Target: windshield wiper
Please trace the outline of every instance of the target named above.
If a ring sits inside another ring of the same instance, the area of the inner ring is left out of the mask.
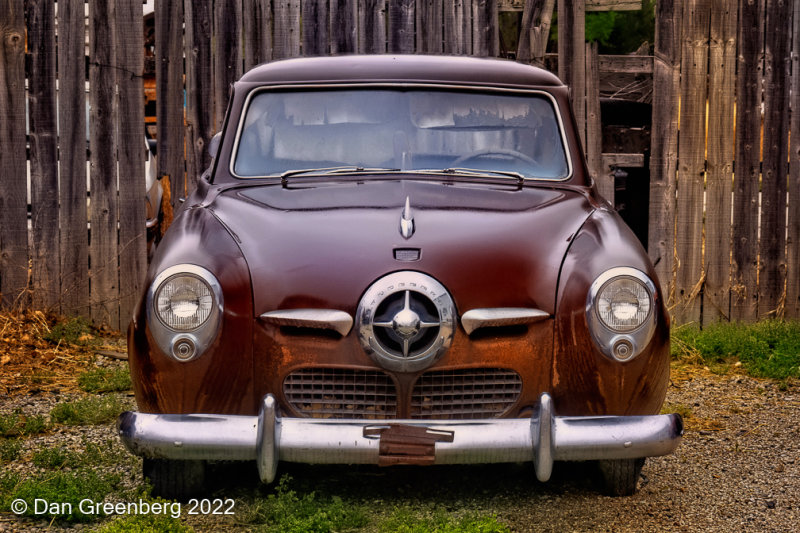
[[[434,169],[414,170],[414,172],[418,172],[443,175],[463,176],[474,177],[486,177],[499,176],[513,178],[518,186],[522,186],[526,177],[522,174],[517,172],[511,171],[479,169],[459,167],[451,167],[443,169]]]
[[[394,168],[371,167],[349,166],[341,166],[337,167],[315,168],[291,170],[287,170],[280,175],[282,185],[285,187],[288,182],[288,178],[303,175],[312,175],[317,176],[349,174],[364,174],[375,173],[398,172],[402,169]]]

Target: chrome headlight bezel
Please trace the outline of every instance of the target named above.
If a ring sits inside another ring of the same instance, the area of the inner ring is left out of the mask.
[[[586,308],[586,317],[591,336],[602,353],[613,360],[620,362],[630,361],[640,354],[651,340],[655,330],[658,310],[655,284],[647,275],[637,269],[629,267],[616,267],[607,270],[597,277],[591,286],[587,297]],[[599,309],[599,305],[604,291],[619,281],[628,281],[637,284],[647,298],[648,309],[640,322],[616,328],[606,322],[602,317]]]
[[[223,302],[221,286],[215,276],[205,268],[190,264],[179,264],[165,269],[156,276],[148,289],[146,300],[147,322],[152,335],[160,349],[176,361],[185,362],[193,360],[202,355],[218,334],[223,308]],[[158,298],[165,286],[182,277],[190,278],[195,282],[201,282],[208,290],[212,299],[207,315],[197,326],[171,327],[158,310]]]

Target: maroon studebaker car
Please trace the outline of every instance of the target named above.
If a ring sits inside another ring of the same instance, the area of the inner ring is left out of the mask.
[[[129,361],[139,411],[122,414],[117,427],[128,450],[144,458],[144,471],[159,494],[182,497],[201,490],[207,462],[234,460],[255,461],[263,481],[272,482],[280,462],[398,465],[532,462],[539,481],[549,479],[554,461],[597,461],[611,494],[632,494],[645,457],[671,453],[679,443],[683,427],[679,415],[659,415],[669,375],[669,319],[651,262],[631,232],[597,192],[587,171],[568,100],[568,88],[547,71],[508,61],[470,58],[386,55],[285,60],[256,67],[235,84],[221,137],[213,145],[214,161],[168,231],[152,261],[142,298],[129,329]]]

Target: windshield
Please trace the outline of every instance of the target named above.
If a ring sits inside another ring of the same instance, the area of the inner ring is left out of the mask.
[[[556,180],[568,177],[569,169],[558,120],[551,100],[544,95],[533,93],[499,94],[421,89],[366,89],[294,91],[290,92],[264,91],[256,94],[250,101],[237,145],[233,170],[240,178],[280,175],[288,171],[349,167],[369,169],[394,169],[402,171],[454,171],[467,169],[516,173],[527,178]]]

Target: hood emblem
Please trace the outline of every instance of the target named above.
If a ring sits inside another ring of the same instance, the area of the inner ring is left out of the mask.
[[[404,208],[401,215],[400,226],[400,234],[404,239],[408,239],[415,233],[415,227],[410,205],[410,199],[407,195]]]
[[[363,349],[377,364],[391,371],[402,372],[415,372],[430,367],[446,352],[451,343],[456,325],[454,304],[446,289],[436,280],[420,272],[400,271],[388,275],[374,282],[366,291],[359,304],[357,311],[358,336]]]

